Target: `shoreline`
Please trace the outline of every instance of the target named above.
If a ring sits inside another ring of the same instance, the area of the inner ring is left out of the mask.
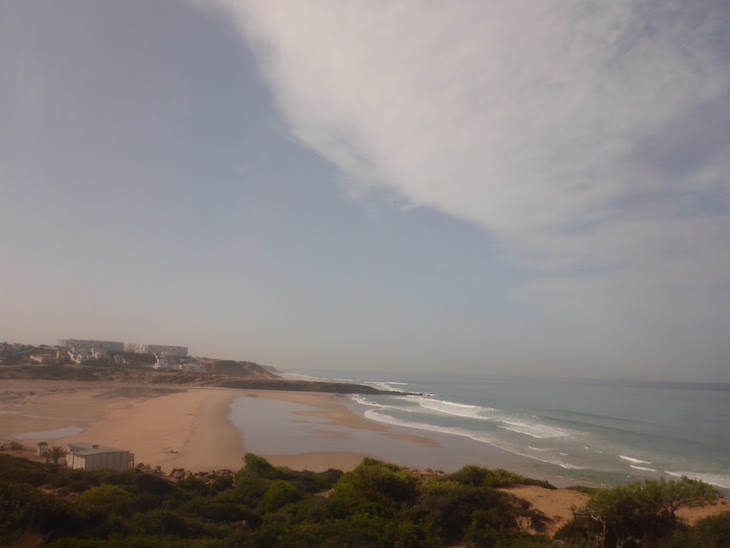
[[[0,394],[0,440],[21,438],[27,446],[43,440],[53,445],[71,442],[89,442],[129,450],[135,454],[135,465],[142,463],[168,472],[174,468],[202,471],[241,468],[243,455],[249,451],[261,455],[277,464],[297,469],[325,470],[329,468],[352,470],[366,455],[413,468],[428,468],[454,471],[465,464],[509,468],[520,473],[531,472],[549,480],[531,467],[528,460],[489,445],[434,432],[424,433],[371,421],[358,412],[356,403],[347,396],[316,392],[240,389],[216,387],[125,384],[116,382],[4,380]],[[237,422],[234,416],[236,402],[247,407]]]
[[[167,471],[177,467],[201,472],[224,468],[239,469],[246,451],[258,454],[278,464],[297,469],[308,468],[314,471],[336,468],[346,471],[355,467],[365,455],[415,469],[434,469],[452,472],[466,465],[506,469],[531,478],[546,480],[559,487],[574,485],[605,486],[585,476],[581,479],[546,466],[540,461],[468,437],[377,422],[366,417],[366,408],[351,396],[319,392],[244,389],[205,386],[140,384],[100,381],[28,380],[5,380],[0,388],[0,441],[18,439],[30,444],[44,440],[52,445],[73,442],[96,443],[131,451],[135,456],[135,464],[143,463]]]
[[[332,468],[344,471],[352,470],[367,456],[416,470],[453,472],[466,465],[505,469],[532,478],[546,480],[559,488],[555,490],[533,487],[508,488],[550,516],[553,530],[570,518],[570,506],[581,507],[587,500],[587,494],[564,488],[580,482],[542,472],[529,459],[471,439],[430,431],[428,436],[414,435],[412,430],[367,420],[350,397],[316,392],[291,392],[211,387],[103,384],[68,381],[9,381],[0,387],[0,442],[26,434],[22,443],[31,448],[21,456],[36,460],[34,442],[46,441],[53,445],[84,441],[129,450],[135,454],[135,465],[144,464],[169,476],[173,469],[200,472],[241,469],[246,451],[260,455],[272,464],[298,470],[324,471]],[[682,518],[689,522],[729,510],[723,505],[716,504],[703,508],[683,510]],[[74,426],[84,428],[83,432],[51,439],[47,436],[31,437]]]

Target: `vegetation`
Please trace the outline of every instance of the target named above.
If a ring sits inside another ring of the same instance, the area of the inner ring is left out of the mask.
[[[63,459],[64,459],[68,452],[63,446],[53,446],[49,449],[48,449],[46,454],[47,458],[55,464],[57,464]]]
[[[564,526],[557,534],[556,538],[598,546],[634,546],[655,545],[661,539],[669,539],[681,527],[676,512],[679,507],[703,505],[715,499],[718,494],[710,485],[684,477],[679,481],[652,481],[648,480],[610,489],[597,490],[582,510],[574,510],[574,520]]]
[[[244,467],[233,476],[188,477],[177,482],[139,470],[86,472],[32,462],[0,453],[0,545],[107,546],[546,546],[553,542],[546,537],[523,532],[527,525],[538,532],[546,518],[524,501],[496,487],[521,484],[552,486],[503,471],[468,466],[453,474],[419,476],[397,466],[367,458],[353,471],[300,472],[272,465],[263,458],[250,454],[244,457]],[[576,510],[576,519],[560,531],[562,546],[603,546],[660,541],[666,546],[728,546],[730,515],[707,519],[690,528],[679,527],[675,513],[678,505],[702,503],[715,495],[705,484],[684,480],[677,482],[647,482],[610,490],[596,491],[585,509]]]

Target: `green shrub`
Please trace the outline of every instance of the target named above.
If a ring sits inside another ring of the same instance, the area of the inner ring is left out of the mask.
[[[35,486],[40,486],[47,482],[50,475],[48,469],[44,464],[30,461],[26,459],[6,454],[0,453],[0,482],[26,483]]]
[[[132,518],[130,524],[133,534],[144,536],[145,535],[152,535],[182,537],[191,536],[192,531],[186,519],[168,510],[155,510],[142,514],[143,513],[135,514]]]
[[[414,504],[418,491],[418,477],[396,466],[384,463],[375,459],[365,458],[361,464],[352,471],[344,474],[334,487],[333,499],[350,499],[354,501],[360,500],[364,502],[374,503],[391,513],[395,511],[403,504]]]
[[[81,520],[78,514],[66,503],[43,493],[28,485],[13,483],[0,483],[0,536],[5,537],[27,531],[36,532],[48,536],[77,530],[81,524]]]
[[[472,465],[468,465],[448,477],[452,480],[465,485],[482,486],[486,486],[495,488],[502,487],[507,487],[515,485],[535,485],[549,489],[555,489],[555,487],[545,481],[530,479],[503,469],[487,469]]]
[[[248,510],[241,504],[231,500],[219,499],[212,500],[208,498],[201,497],[197,497],[177,508],[176,512],[185,517],[196,518],[207,522],[216,523],[234,523],[246,520],[251,520],[252,516],[252,512]]]
[[[461,539],[470,531],[473,538],[477,538],[477,530],[488,527],[501,533],[505,531],[514,532],[518,531],[518,518],[528,518],[533,521],[535,526],[539,527],[544,517],[536,511],[530,510],[528,503],[508,493],[502,492],[487,486],[460,485],[452,486],[454,482],[450,482],[450,488],[431,493],[425,493],[421,498],[420,503],[434,518],[440,524],[445,540],[449,542],[455,542]]]
[[[262,507],[265,512],[273,512],[286,505],[297,501],[301,499],[302,495],[292,483],[282,480],[275,480],[270,486],[268,490],[262,498],[261,503]]]
[[[574,520],[559,530],[555,538],[566,540],[589,542],[601,546],[612,546],[616,545],[637,546],[647,543],[655,543],[660,539],[670,537],[677,529],[679,522],[675,512],[679,507],[701,505],[711,501],[716,497],[717,493],[710,485],[684,477],[680,481],[648,480],[610,489],[598,490],[591,498],[583,509],[575,512]]]
[[[194,477],[189,477],[184,479],[177,482],[177,487],[183,491],[187,493],[191,493],[199,495],[207,495],[212,493],[212,491],[206,483],[199,479]]]
[[[228,476],[219,475],[215,479],[210,487],[211,490],[217,493],[227,491],[233,487],[233,478]]]
[[[236,475],[235,483],[247,478],[260,478],[272,480],[277,479],[284,479],[285,473],[280,469],[272,465],[262,457],[255,455],[251,453],[247,453],[244,457],[244,466]]]
[[[103,485],[92,487],[79,495],[75,502],[75,506],[82,511],[97,511],[106,514],[128,515],[134,498],[132,494],[115,485],[103,484]]]
[[[268,480],[263,478],[253,477],[247,477],[245,478],[238,478],[232,496],[234,496],[236,501],[245,505],[250,508],[256,508],[260,500],[268,490],[273,480]]]
[[[138,474],[134,479],[134,485],[139,493],[148,493],[157,497],[164,497],[170,494],[176,489],[176,485],[168,479],[151,474]]]
[[[706,518],[697,522],[694,526],[686,529],[675,535],[661,544],[662,548],[730,548],[730,512]]]

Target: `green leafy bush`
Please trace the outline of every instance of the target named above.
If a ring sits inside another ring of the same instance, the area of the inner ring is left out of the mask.
[[[683,477],[680,481],[648,480],[610,489],[598,490],[591,498],[583,509],[574,512],[575,518],[559,531],[555,538],[567,540],[587,542],[598,546],[639,546],[646,543],[655,543],[660,539],[669,537],[676,531],[679,524],[676,511],[679,507],[702,505],[715,499],[717,492],[710,486],[698,481]]]
[[[340,502],[344,503],[343,508],[350,506],[354,510],[364,503],[371,507],[375,506],[380,510],[391,515],[399,509],[401,505],[414,503],[418,492],[418,477],[396,466],[384,463],[375,459],[365,458],[361,464],[352,471],[344,474],[334,487],[334,493],[331,499],[333,504]]]
[[[451,475],[450,479],[459,483],[467,485],[480,486],[486,486],[494,488],[518,485],[534,485],[550,489],[555,489],[555,487],[545,481],[535,480],[518,475],[503,469],[487,469],[472,465],[468,465]]]
[[[683,530],[661,544],[662,548],[730,548],[730,512],[719,515],[709,517],[699,521],[692,527]]]
[[[354,471],[300,472],[272,465],[259,456],[247,455],[244,468],[235,475],[235,481],[215,481],[211,486],[193,477],[176,482],[137,470],[85,472],[24,461],[14,457],[7,459],[0,457],[0,496],[0,545],[48,543],[53,546],[440,546],[449,545],[521,547],[550,545],[550,539],[521,531],[527,526],[539,531],[545,517],[530,507],[530,503],[494,487],[533,481],[502,470],[465,467],[450,476],[419,477],[402,468],[373,459],[365,459]],[[590,500],[558,534],[563,546],[661,545],[669,548],[704,546],[729,547],[730,515],[704,520],[690,528],[681,525],[675,516],[679,506],[701,504],[715,496],[709,486],[686,479],[675,482],[646,482],[595,492]],[[61,488],[54,491],[62,497],[73,489],[79,493],[73,504],[37,489],[44,483]],[[15,476],[24,482],[3,480]]]
[[[47,482],[50,476],[48,467],[41,463],[34,462],[7,454],[0,453],[0,482],[9,482],[24,483],[36,486],[40,486]]]
[[[274,480],[267,491],[262,498],[261,505],[265,512],[273,512],[286,505],[297,501],[301,499],[302,495],[292,483],[282,480]]]
[[[77,529],[81,522],[80,516],[66,503],[54,497],[41,492],[29,485],[8,482],[0,484],[0,544],[10,544],[9,539],[17,538],[21,533],[28,531],[38,532],[48,537]]]

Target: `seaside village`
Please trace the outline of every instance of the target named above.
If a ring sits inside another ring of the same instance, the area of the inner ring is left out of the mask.
[[[201,360],[188,356],[188,348],[184,346],[127,343],[114,341],[71,339],[61,339],[56,346],[43,345],[36,347],[19,344],[0,343],[0,364],[15,363],[46,365],[102,365],[111,363],[120,365],[129,364],[138,364],[145,365],[157,370],[177,370],[185,372],[198,373],[205,373],[205,365]]]
[[[157,370],[203,373],[206,369],[203,361],[188,356],[188,347],[182,346],[125,343],[113,341],[73,339],[61,339],[56,346],[43,345],[36,347],[20,344],[0,343],[0,364],[57,365],[143,364]],[[109,469],[120,471],[134,467],[134,454],[127,450],[102,446],[91,443],[72,443],[63,448],[49,447],[48,442],[42,441],[37,444],[37,456],[54,462],[65,461],[67,466],[74,469],[91,470]]]

